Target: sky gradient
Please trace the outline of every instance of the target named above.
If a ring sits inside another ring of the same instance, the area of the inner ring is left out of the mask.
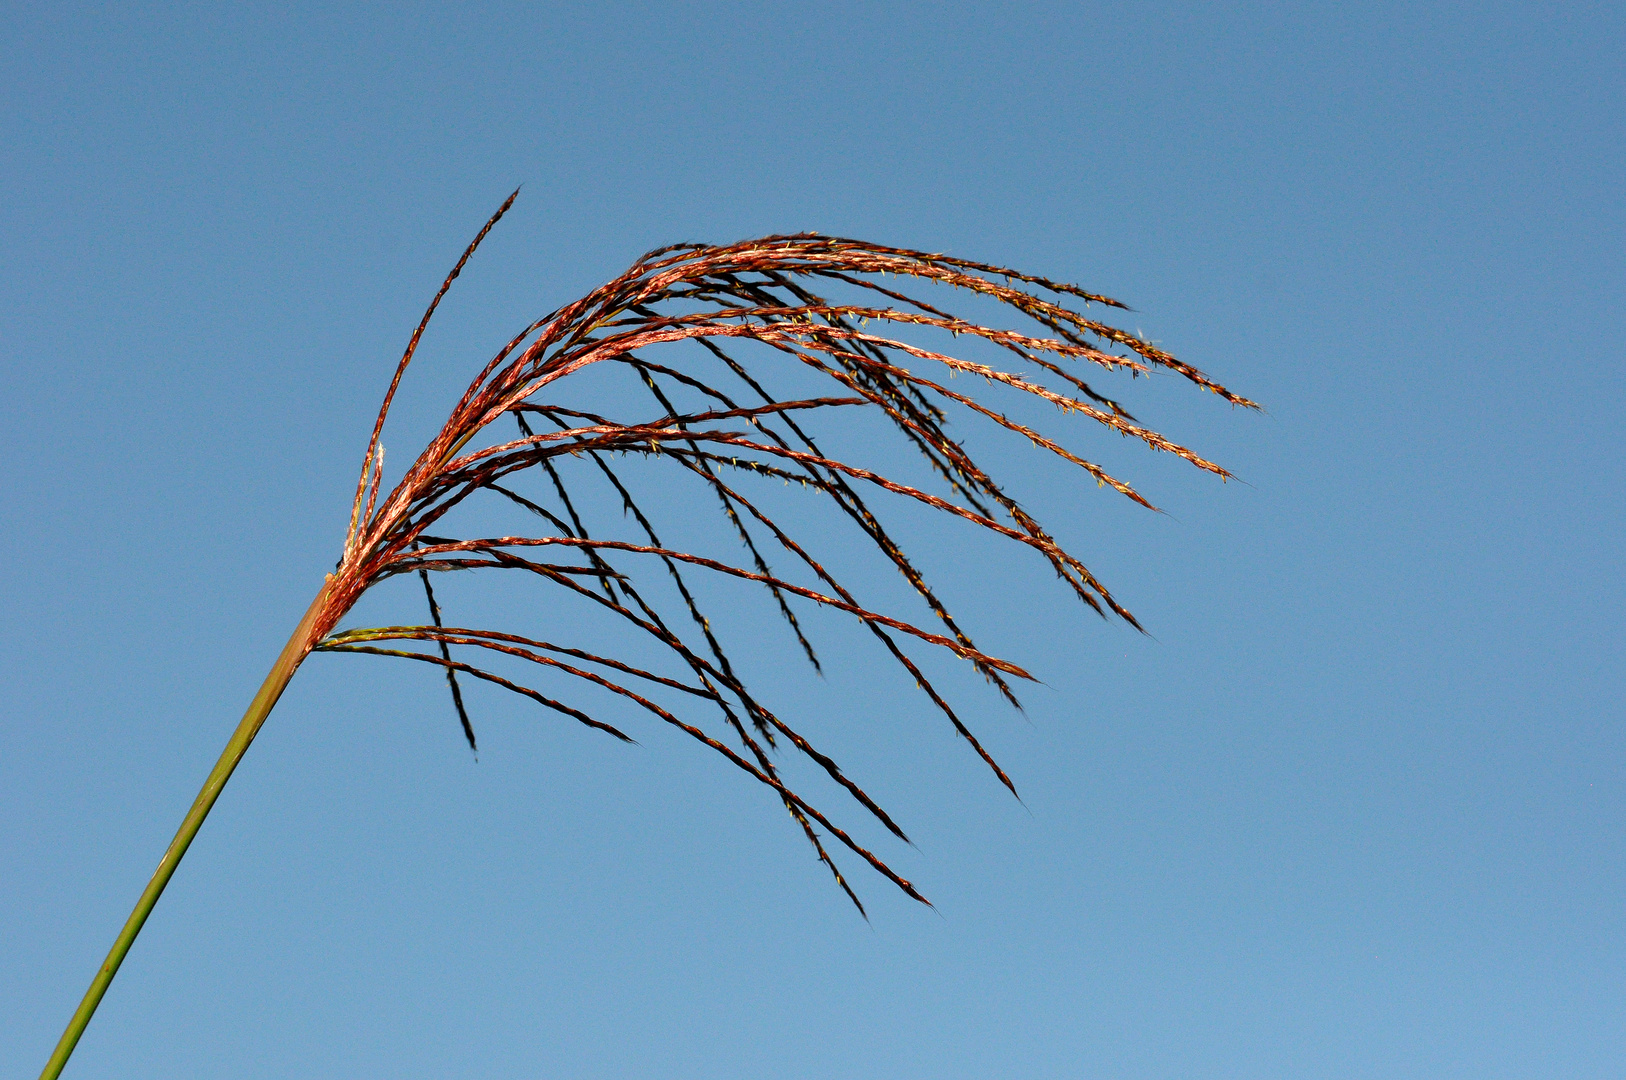
[[[1613,1077],[1626,1057],[1626,565],[1626,371],[1626,16],[1606,5],[1023,5],[836,5],[770,14],[759,5],[155,6],[113,11],[13,3],[0,16],[0,354],[6,560],[0,694],[0,1055],[6,1075],[34,1076],[269,663],[337,554],[370,422],[398,352],[456,254],[517,183],[522,197],[451,292],[402,391],[390,461],[409,461],[475,370],[515,330],[666,243],[810,230],[1001,262],[1124,299],[1133,328],[1267,407],[1252,415],[1163,379],[1122,388],[1148,422],[1235,471],[1230,485],[1083,429],[1076,438],[1169,512],[1153,516],[1014,446],[993,451],[1061,536],[1141,619],[1150,637],[1081,612],[1042,564],[902,515],[978,640],[1044,679],[1014,714],[968,671],[941,675],[1024,796],[1015,802],[848,621],[809,619],[831,676],[809,677],[776,630],[749,659],[762,693],[829,743],[916,839],[916,849],[863,833],[937,904],[934,913],[849,864],[873,922],[857,917],[772,800],[711,755],[644,727],[628,748],[484,692],[470,692],[482,753],[471,758],[436,674],[324,654],[306,663],[201,833],[71,1061],[65,1077],[1446,1077]],[[406,592],[373,599],[357,619],[422,618]],[[863,588],[905,600],[877,570]]]

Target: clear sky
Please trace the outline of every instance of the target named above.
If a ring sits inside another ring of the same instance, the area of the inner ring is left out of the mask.
[[[0,511],[10,554],[0,565],[0,1072],[34,1076],[270,661],[338,552],[357,463],[391,364],[456,253],[516,183],[522,198],[454,289],[405,388],[390,461],[408,461],[469,376],[510,333],[661,244],[807,229],[1003,262],[1124,298],[1130,325],[1268,407],[1252,415],[1164,380],[1123,389],[1142,417],[1232,468],[1244,483],[1225,484],[1086,431],[1075,432],[1170,512],[1153,516],[1059,470],[1025,473],[1031,501],[1146,624],[1150,638],[1082,613],[1044,568],[935,526],[912,535],[982,642],[1042,676],[1016,715],[968,674],[944,677],[1024,795],[1014,801],[847,620],[811,620],[832,675],[808,678],[776,630],[747,652],[762,691],[835,747],[911,832],[917,849],[860,830],[938,905],[919,907],[847,860],[873,921],[856,916],[771,799],[715,757],[622,715],[641,745],[627,748],[480,689],[469,694],[482,752],[472,759],[435,672],[325,654],[307,662],[195,844],[70,1064],[68,1077],[1607,1077],[1626,1061],[1626,679],[1622,617],[1626,300],[1626,20],[1618,5],[655,5],[10,5],[0,15]],[[421,620],[410,594],[391,594],[368,614]]]

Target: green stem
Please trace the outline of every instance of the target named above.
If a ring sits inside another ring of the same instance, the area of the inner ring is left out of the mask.
[[[57,1079],[139,932],[221,792],[298,667],[315,643],[317,624],[329,594],[330,575],[279,656],[206,781],[58,1043],[41,1076],[41,1080]]]

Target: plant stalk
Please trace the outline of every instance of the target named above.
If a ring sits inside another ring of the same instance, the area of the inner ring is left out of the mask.
[[[329,576],[276,661],[219,758],[60,1039],[41,1076],[41,1080],[57,1079],[134,941],[221,792],[303,659],[308,655],[317,637],[317,628],[334,578]]]

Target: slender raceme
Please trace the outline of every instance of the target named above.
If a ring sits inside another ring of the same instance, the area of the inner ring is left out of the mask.
[[[314,651],[409,659],[443,672],[464,738],[477,745],[464,694],[469,680],[514,692],[553,713],[628,742],[623,715],[667,726],[713,751],[773,793],[859,912],[864,908],[831,853],[843,847],[916,901],[922,894],[787,782],[776,759],[788,743],[889,833],[906,840],[903,829],[841,766],[751,691],[705,611],[703,577],[760,587],[811,665],[821,666],[806,618],[821,609],[860,623],[1007,788],[1016,787],[910,653],[937,649],[966,661],[1012,704],[1027,670],[979,648],[882,518],[887,509],[913,505],[998,537],[1047,566],[1091,610],[1140,626],[1110,591],[983,467],[949,425],[1023,441],[1136,502],[1151,505],[1131,484],[1010,413],[1038,402],[1226,479],[1225,469],[1144,425],[1088,379],[1167,373],[1240,407],[1258,407],[1149,343],[1084,312],[1123,305],[1072,286],[985,263],[813,234],[774,236],[723,246],[682,244],[649,252],[613,281],[526,326],[478,371],[440,431],[393,483],[386,482],[382,437],[392,403],[434,311],[483,238],[515,201],[511,195],[469,246],[434,298],[397,366],[365,449],[341,554],[226,747],[41,1075],[58,1076],[139,931],[228,779],[301,662]],[[499,629],[461,626],[436,597],[438,574],[500,572],[619,627],[628,651],[612,656],[570,639],[573,622]],[[819,559],[839,530],[844,550],[861,543],[900,575],[920,601],[919,614],[882,611]],[[426,624],[339,629],[339,623],[369,588],[400,576],[418,580],[430,615]],[[862,421],[910,450],[919,479],[839,449]],[[661,483],[696,493],[670,521],[638,496],[628,463],[663,471]],[[784,487],[828,510],[828,528],[797,536],[784,509]],[[479,505],[508,512],[513,526],[492,536],[460,533],[458,511]],[[1023,328],[1000,327],[950,313],[957,298],[1022,319]],[[716,551],[661,539],[715,525]],[[607,397],[585,370],[625,375],[623,389]],[[614,722],[585,710],[582,693],[614,708]],[[595,515],[607,498],[615,517]]]

